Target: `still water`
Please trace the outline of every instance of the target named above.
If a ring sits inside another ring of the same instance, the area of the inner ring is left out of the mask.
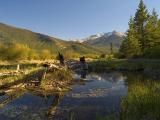
[[[51,119],[56,120],[98,120],[106,116],[108,116],[114,114],[118,119],[119,115],[121,99],[127,95],[128,89],[128,79],[126,74],[124,74],[117,72],[113,72],[109,73],[91,73],[87,76],[86,80],[82,81],[80,80],[79,75],[75,75],[75,84],[71,86],[72,88],[73,89],[65,93],[58,93],[51,95],[46,95],[41,93],[25,92],[21,94],[7,102],[4,106],[0,107],[0,120],[47,120]],[[5,96],[0,96],[0,100],[3,100]],[[136,75],[132,75],[133,78]],[[20,91],[16,93],[20,93]]]

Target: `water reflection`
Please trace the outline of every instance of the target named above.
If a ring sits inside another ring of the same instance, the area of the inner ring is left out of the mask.
[[[62,93],[43,93],[31,91],[26,91],[22,94],[20,94],[16,99],[12,99],[3,106],[0,110],[0,120],[29,120],[27,119],[34,120],[45,120],[49,119],[60,120],[68,120],[72,119],[81,120],[94,120],[105,117],[108,115],[113,114],[117,117],[119,117],[120,105],[123,97],[129,95],[133,90],[135,93],[135,88],[139,87],[148,90],[148,87],[145,87],[141,84],[146,82],[146,78],[142,76],[143,77],[138,77],[138,75],[132,74],[124,74],[117,72],[110,73],[102,73],[98,74],[94,73],[91,73],[87,75],[85,80],[81,81],[81,75],[75,75],[76,79],[75,81],[75,85],[72,86],[72,90],[64,94]],[[136,91],[141,90],[140,92],[144,92],[141,88]],[[140,80],[142,82],[136,82]],[[158,84],[153,84],[156,85]]]
[[[47,114],[49,118],[53,118],[56,113],[57,109],[58,106],[60,101],[61,95],[57,93],[56,95],[55,93],[55,97],[51,104],[51,106],[50,106],[48,111]]]
[[[56,93],[58,94],[48,95],[46,96],[41,94],[37,95],[34,93],[25,93],[25,94],[21,96],[15,100],[11,100],[13,101],[4,106],[4,108],[0,110],[0,120],[19,120],[29,120],[27,119],[34,120],[38,119],[42,120],[46,120],[48,118],[52,118],[55,112],[60,100],[61,96],[61,94]]]
[[[63,114],[64,119],[66,118],[68,119],[73,117],[74,119],[79,120],[85,120],[89,119],[93,120],[97,118],[99,116],[104,116],[114,111],[118,114],[121,98],[127,94],[127,87],[125,83],[125,79],[127,78],[120,73],[114,72],[116,73],[100,73],[102,74],[91,73],[87,75],[85,80],[80,82],[86,83],[84,84],[80,84],[74,85],[72,91],[71,91],[64,96],[59,105],[61,110],[60,109],[61,113],[56,117],[59,118],[60,114],[62,115]],[[80,76],[76,75],[77,81],[82,78]]]

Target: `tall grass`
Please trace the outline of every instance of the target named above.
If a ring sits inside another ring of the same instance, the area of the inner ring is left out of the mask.
[[[124,98],[122,99],[121,108],[121,119],[124,120],[156,120],[160,119],[160,81],[149,80],[145,80],[141,77],[132,77],[133,78],[129,77],[128,90],[128,95]]]

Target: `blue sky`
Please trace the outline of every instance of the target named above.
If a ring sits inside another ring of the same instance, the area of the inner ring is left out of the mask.
[[[125,32],[128,27],[128,21],[131,15],[134,15],[140,0],[0,0],[0,22],[27,29],[38,32],[58,37],[64,39],[68,39],[83,38],[93,34],[113,31],[113,30]],[[160,0],[144,0],[150,12],[154,7],[160,16]]]

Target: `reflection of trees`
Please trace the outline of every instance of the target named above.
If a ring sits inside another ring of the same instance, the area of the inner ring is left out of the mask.
[[[60,101],[61,96],[58,92],[57,95],[56,93],[53,101],[47,113],[48,117],[53,117],[54,116],[57,109],[58,105]]]
[[[1,84],[0,89],[4,94],[2,94],[5,98],[4,100],[0,101],[0,107],[3,107],[9,103],[23,95],[26,91],[24,88],[25,84],[26,85],[25,83],[28,83],[30,79],[36,76],[37,77],[41,77],[42,70],[37,72],[36,73],[27,75],[20,79],[10,83],[4,84],[6,85],[2,85]]]
[[[59,103],[60,101],[60,99],[62,95],[59,93],[57,93],[53,95],[53,92],[52,94],[48,93],[49,94],[45,93],[41,93],[36,91],[30,91],[28,92],[36,96],[38,96],[43,98],[47,98],[51,96],[54,96],[54,98],[51,105],[50,106],[47,112],[47,116],[50,117],[54,117],[56,111]],[[5,101],[4,99],[0,104],[0,108],[6,107],[4,106],[10,103],[15,100],[24,95],[24,93],[26,93],[25,89],[24,91],[18,92],[20,91],[16,92],[18,91],[11,91],[13,92],[8,94],[10,95],[6,95]]]
[[[0,108],[2,108],[6,105],[13,101],[14,100],[15,100],[22,96],[25,92],[26,91],[20,90],[16,89],[18,90],[14,90],[9,93],[7,94],[9,95],[4,95],[5,99],[1,101],[0,102]],[[17,93],[17,91],[18,91],[18,92]],[[20,91],[20,92],[19,93],[19,91]]]
[[[27,75],[22,78],[10,83],[5,84],[0,86],[0,92],[5,93],[3,94],[2,94],[5,99],[4,98],[1,102],[0,100],[0,107],[3,107],[9,103],[23,95],[29,87],[27,86],[26,86],[32,79],[36,79],[36,78],[40,80],[41,80],[43,74],[43,70],[39,70],[35,72],[35,73]],[[25,90],[24,88],[25,86]]]

